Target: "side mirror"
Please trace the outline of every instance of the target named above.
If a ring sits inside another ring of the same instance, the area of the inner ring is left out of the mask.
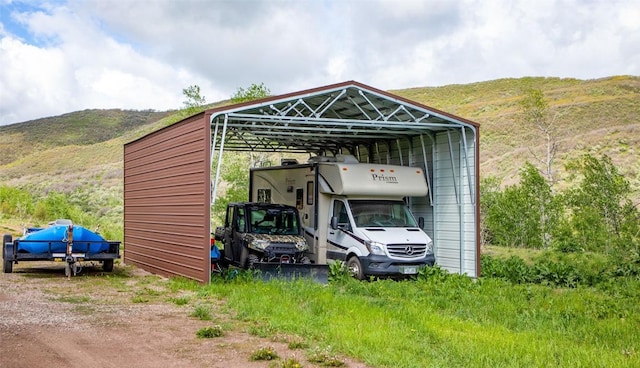
[[[423,217],[419,217],[418,220],[418,224],[419,228],[424,229],[424,219]]]
[[[330,223],[331,229],[335,229],[334,230],[338,228],[338,217],[336,216],[332,216],[331,219]]]

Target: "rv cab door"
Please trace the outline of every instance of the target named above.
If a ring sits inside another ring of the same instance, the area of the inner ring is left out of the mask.
[[[327,231],[327,246],[328,254],[341,254],[341,257],[331,257],[344,260],[346,255],[346,251],[349,246],[347,243],[350,237],[345,233],[351,230],[351,225],[347,210],[347,205],[342,199],[332,199],[329,213],[331,217],[329,220],[329,225]]]

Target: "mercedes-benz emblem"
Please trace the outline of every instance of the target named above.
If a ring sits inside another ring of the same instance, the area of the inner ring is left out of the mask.
[[[412,255],[414,252],[414,250],[412,246],[407,246],[405,249],[405,253],[408,255]]]

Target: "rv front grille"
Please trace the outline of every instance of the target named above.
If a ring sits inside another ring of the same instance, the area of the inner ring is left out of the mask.
[[[424,256],[427,248],[426,244],[388,244],[387,247],[390,256],[400,258],[409,258],[407,259],[415,258],[419,258]]]

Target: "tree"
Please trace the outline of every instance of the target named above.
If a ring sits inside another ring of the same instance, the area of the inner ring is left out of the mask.
[[[567,192],[567,201],[571,211],[571,223],[575,234],[588,250],[601,250],[600,245],[604,245],[606,250],[618,245],[620,240],[630,236],[637,238],[638,234],[628,234],[626,230],[637,231],[637,226],[633,226],[637,217],[637,211],[627,196],[630,191],[630,184],[618,170],[607,155],[602,155],[600,159],[586,153],[578,159],[567,163],[566,168],[570,175],[569,179],[578,181],[578,185]]]
[[[496,206],[499,199],[502,193],[500,189],[500,182],[498,178],[494,177],[486,177],[481,179],[480,188],[480,241],[482,245],[492,244],[493,240],[492,228],[489,226],[488,219],[489,213],[492,207]]]
[[[200,87],[197,85],[193,85],[183,89],[183,94],[188,100],[183,101],[184,107],[188,114],[192,114],[197,112],[204,106],[206,102],[205,97],[201,95]]]
[[[526,128],[533,127],[542,137],[545,142],[545,154],[543,158],[530,147],[530,151],[535,160],[544,165],[544,170],[540,170],[550,185],[554,184],[555,180],[552,167],[558,149],[556,121],[558,116],[557,114],[551,115],[548,103],[545,99],[543,93],[540,89],[532,88],[525,92],[524,98],[519,102],[522,110],[522,118]]]
[[[248,173],[249,169],[247,165],[247,157],[245,153],[238,153],[234,152],[224,157],[221,178],[224,182],[222,193],[216,200],[212,210],[217,222],[222,223],[226,209],[228,203],[247,201],[249,197],[248,189],[249,187],[249,178]]]
[[[481,199],[481,210],[485,211],[485,220],[487,231],[485,235],[490,234],[493,244],[506,246],[536,248],[545,248],[550,245],[555,224],[560,215],[560,208],[553,194],[549,185],[536,168],[527,162],[520,172],[520,183],[506,188],[501,192],[497,191],[495,184],[489,183],[494,188],[481,190],[486,197]]]
[[[234,103],[238,103],[256,100],[270,96],[271,93],[268,87],[266,87],[264,83],[256,84],[255,83],[245,89],[240,86],[232,96],[230,100]],[[249,155],[250,157],[250,167],[254,167],[268,160],[265,153],[257,153],[252,151]]]
[[[270,96],[271,92],[263,83],[258,84],[253,84],[246,89],[239,87],[231,98],[231,102],[235,103],[239,103],[264,98]]]
[[[253,152],[245,153],[232,152],[231,154],[225,154],[222,164],[221,178],[225,183],[220,187],[224,188],[223,192],[216,200],[212,210],[216,217],[216,221],[222,221],[227,204],[231,202],[247,201],[249,196],[248,190],[249,176],[249,168],[261,163],[267,161],[266,154]],[[260,85],[253,84],[246,89],[242,88],[238,89],[231,98],[232,103],[237,103],[249,101],[270,96],[270,90],[262,83]],[[217,168],[217,163],[214,162],[213,169]]]

